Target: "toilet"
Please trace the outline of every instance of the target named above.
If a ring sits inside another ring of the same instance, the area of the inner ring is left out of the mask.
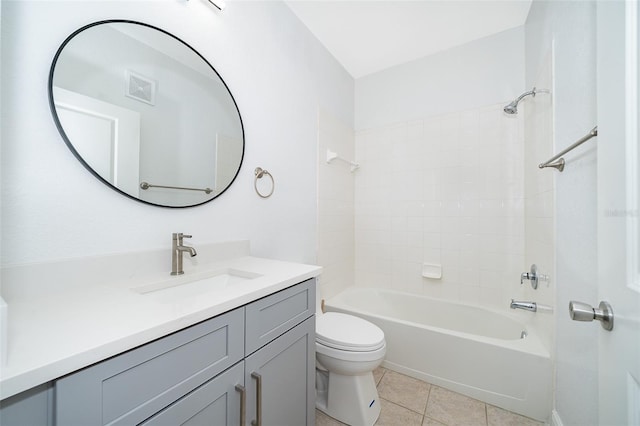
[[[379,416],[381,407],[372,371],[381,364],[387,351],[383,331],[375,325],[361,318],[351,315],[335,312],[317,313],[316,320],[316,407],[328,415],[344,423],[354,426],[372,426]]]

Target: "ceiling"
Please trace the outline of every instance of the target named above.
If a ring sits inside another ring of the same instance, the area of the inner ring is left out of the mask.
[[[355,79],[381,70],[435,53],[524,24],[531,5],[531,0],[415,0],[411,1],[395,0],[286,0],[287,5]]]

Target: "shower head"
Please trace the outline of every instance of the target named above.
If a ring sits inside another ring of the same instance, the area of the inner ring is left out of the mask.
[[[529,95],[531,95],[535,97],[536,92],[536,88],[534,87],[531,91],[527,92],[526,92],[521,95],[516,99],[504,107],[504,112],[508,114],[517,114],[518,111],[517,108],[518,103],[525,97]]]
[[[518,102],[514,101],[504,107],[504,112],[508,114],[517,114],[517,103]]]

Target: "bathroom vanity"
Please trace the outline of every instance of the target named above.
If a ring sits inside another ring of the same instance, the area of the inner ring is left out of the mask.
[[[115,286],[123,290],[123,307],[118,314],[130,317],[115,319],[110,333],[91,317],[83,319],[99,327],[94,334],[102,333],[103,345],[95,347],[96,337],[87,344],[70,342],[68,357],[61,359],[55,356],[59,349],[50,351],[48,365],[42,365],[47,349],[39,355],[15,352],[29,346],[13,333],[9,334],[7,368],[3,368],[0,384],[1,391],[14,393],[0,402],[0,421],[7,426],[14,424],[53,425],[143,424],[147,425],[210,424],[315,424],[315,277],[321,272],[319,267],[244,256],[198,266],[197,278],[206,276],[204,285],[213,287],[202,292],[202,278],[195,281],[182,278],[189,290],[179,289],[182,285],[166,287],[166,281],[146,280],[141,287],[139,279],[125,281]],[[18,290],[2,292],[8,304],[10,321],[23,318],[18,311],[12,317],[12,304],[18,310],[22,309]],[[142,302],[137,316],[128,311],[131,293]],[[27,332],[34,326],[10,323],[9,330]],[[130,347],[114,352],[104,348],[119,347],[114,339]],[[148,327],[152,322],[142,317],[156,314],[156,326]],[[124,334],[120,324],[130,322],[130,334]],[[220,284],[218,276],[228,276],[226,284]],[[242,272],[246,278],[234,280],[233,276]],[[89,304],[100,304],[95,300],[85,300]],[[57,327],[42,323],[44,329]],[[75,303],[70,303],[67,309],[74,309]],[[41,332],[32,331],[32,339]],[[31,342],[34,349],[39,342]],[[31,307],[38,307],[38,300]]]

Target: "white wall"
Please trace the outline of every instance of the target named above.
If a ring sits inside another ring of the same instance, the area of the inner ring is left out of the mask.
[[[351,126],[353,122],[353,80],[282,2],[231,2],[222,14],[205,1],[160,0],[152,3],[145,1],[63,2],[2,1],[2,72],[2,266],[72,257],[169,247],[171,231],[194,234],[193,244],[249,238],[255,255],[312,263],[316,260],[317,111],[320,106]],[[185,209],[168,209],[148,206],[121,196],[98,181],[85,170],[66,147],[56,129],[48,108],[47,81],[51,60],[60,43],[73,31],[90,22],[116,18],[136,20],[165,29],[188,43],[206,57],[226,81],[238,104],[245,125],[246,153],[243,166],[235,183],[219,198],[203,206]],[[270,171],[276,182],[274,196],[265,200],[258,197],[253,190],[253,171],[258,165]]]
[[[567,164],[564,172],[556,175],[556,275],[553,280],[556,291],[556,374],[555,409],[564,425],[593,424],[598,418],[597,355],[594,344],[597,340],[597,327],[582,327],[568,318],[567,307],[570,299],[597,303],[597,252],[596,143],[587,143],[566,156]],[[555,85],[554,100],[554,135],[556,152],[570,145],[596,125],[596,2],[549,1],[536,1],[532,5],[526,25],[526,84],[533,85],[552,43],[555,51],[554,70]],[[558,173],[553,170],[546,170],[547,173]]]
[[[359,130],[446,113],[478,108],[512,99],[523,91],[524,59],[524,27],[517,27],[442,52],[357,79],[355,86],[355,129]]]

